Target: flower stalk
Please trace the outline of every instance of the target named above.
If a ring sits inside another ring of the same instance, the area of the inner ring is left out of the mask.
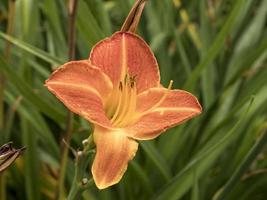
[[[91,156],[95,151],[93,150],[94,146],[94,141],[93,143],[92,135],[90,135],[88,139],[83,142],[84,147],[83,151],[79,151],[76,153],[75,172],[74,176],[69,195],[68,194],[67,200],[72,200],[81,199],[82,192],[93,184],[94,182],[92,178],[89,179],[85,177],[85,172],[91,158]]]
[[[4,126],[4,96],[5,82],[5,78],[3,74],[0,74],[0,132],[5,132],[3,131],[5,127]],[[8,3],[8,14],[7,25],[7,29],[6,34],[8,35],[12,35],[14,28],[15,10],[15,1],[13,0],[9,0]],[[4,56],[7,62],[9,62],[10,58],[11,47],[11,43],[8,41],[7,40],[4,52]]]
[[[69,60],[73,60],[75,57],[75,39],[76,34],[75,30],[76,18],[76,12],[77,8],[78,0],[69,0],[68,9],[68,17],[69,21],[68,32],[68,40],[69,52],[68,54]],[[67,145],[63,145],[63,154],[60,166],[59,184],[58,187],[58,198],[59,200],[63,200],[64,198],[65,190],[64,192],[65,186],[64,187],[65,180],[65,176],[67,165],[69,149],[68,149]],[[65,140],[68,145],[71,141],[71,137],[73,129],[73,113],[70,111],[68,111],[67,118],[66,127]]]
[[[8,128],[5,123],[4,103],[4,98],[5,82],[5,78],[3,74],[0,74],[0,132],[5,135],[1,135],[1,141],[2,141],[6,142],[6,138],[8,138],[7,129]],[[14,29],[15,15],[15,0],[9,0],[8,3],[8,14],[7,25],[7,29],[6,33],[9,35],[12,35]],[[5,200],[6,200],[6,178],[5,173],[1,173],[0,178],[0,199]],[[8,40],[6,43],[4,54],[5,58],[8,63],[10,59],[11,45],[11,44]]]

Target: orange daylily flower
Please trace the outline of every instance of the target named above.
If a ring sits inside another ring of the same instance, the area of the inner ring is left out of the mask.
[[[53,73],[46,82],[45,86],[73,112],[83,117],[94,124],[94,131],[93,135],[96,146],[96,155],[92,167],[92,173],[96,184],[99,189],[103,189],[119,182],[123,175],[127,167],[128,163],[135,155],[138,148],[138,144],[136,140],[147,140],[155,138],[167,129],[177,125],[201,113],[201,107],[197,99],[191,94],[182,90],[171,90],[172,81],[169,87],[165,88],[160,85],[160,76],[157,62],[149,47],[144,40],[135,34],[127,32],[117,32],[109,38],[103,40],[94,46],[88,60],[74,61],[66,63]]]

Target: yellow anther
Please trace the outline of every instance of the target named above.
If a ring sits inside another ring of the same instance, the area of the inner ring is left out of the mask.
[[[128,122],[132,112],[134,112],[136,103],[136,90],[135,77],[129,77],[127,74],[124,79],[124,84],[122,94],[122,102],[119,108],[118,109],[118,113],[112,121],[113,126],[118,127],[120,127]]]

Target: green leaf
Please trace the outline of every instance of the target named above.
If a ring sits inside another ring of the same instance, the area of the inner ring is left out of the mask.
[[[77,24],[79,32],[88,42],[88,47],[90,43],[91,47],[93,45],[103,38],[105,37],[105,35],[97,23],[96,19],[95,18],[92,14],[84,0],[80,0],[78,4],[77,19]]]
[[[199,77],[204,69],[209,66],[209,65],[216,57],[220,51],[224,44],[226,38],[234,26],[237,18],[240,13],[242,9],[244,0],[239,0],[235,1],[234,6],[227,20],[221,30],[217,35],[214,41],[208,50],[205,56],[193,71],[190,77],[185,84],[184,87],[187,90],[193,90]]]
[[[38,151],[37,142],[38,144],[37,138],[33,131],[29,125],[25,118],[22,118],[21,125],[22,128],[23,142],[27,149],[27,153],[25,153],[25,187],[27,195],[27,199],[32,200],[39,200],[40,198],[40,180],[39,182],[40,174],[40,161],[38,158]]]
[[[200,151],[184,169],[174,177],[172,179],[169,183],[167,183],[165,187],[155,195],[153,199],[158,200],[166,200],[164,199],[172,200],[176,200],[181,198],[194,183],[194,171],[197,170],[199,178],[203,175],[205,171],[209,169],[216,160],[221,153],[227,148],[229,144],[235,140],[238,135],[235,134],[237,130],[242,123],[245,118],[248,111],[248,109],[242,117],[231,130],[218,141],[214,143]],[[252,99],[248,107],[249,109],[252,103]]]
[[[246,171],[252,163],[256,158],[266,144],[267,140],[267,132],[265,127],[264,130],[264,131],[261,136],[258,140],[253,146],[244,158],[244,159],[240,164],[233,174],[227,182],[223,187],[221,191],[212,199],[217,200],[222,200],[226,199],[229,194],[234,188],[235,185],[239,182],[241,177]]]
[[[142,184],[142,188],[143,186],[145,190],[150,196],[153,193],[149,178],[146,173],[145,173],[143,169],[138,163],[133,160],[129,163],[130,171],[132,168],[132,170],[137,177],[138,181],[141,181],[138,183]]]
[[[45,114],[52,119],[60,123],[65,121],[65,113],[60,110],[59,108],[49,104],[44,98],[39,95],[37,95],[29,85],[11,69],[11,68],[0,56],[0,63],[1,67],[0,70],[16,88],[21,94],[24,98],[28,100],[37,110],[39,110]]]
[[[171,176],[171,173],[169,168],[166,162],[163,157],[162,157],[154,146],[153,144],[146,142],[141,142],[140,144],[142,148],[145,152],[149,158],[157,168],[162,176],[166,181],[170,180]]]
[[[7,35],[4,33],[0,31],[0,36],[1,38],[6,40],[24,50],[31,54],[36,56],[44,60],[45,61],[54,65],[59,65],[65,62],[57,58],[55,58],[44,51],[37,48],[18,39],[15,39],[14,37]]]
[[[44,145],[44,146],[48,152],[55,157],[59,159],[60,155],[59,148],[57,144],[53,135],[48,127],[40,114],[34,110],[28,107],[26,107],[21,103],[19,107],[17,108],[20,115],[29,122],[29,123],[37,132],[40,136],[40,140]],[[11,94],[7,91],[5,91],[5,96],[9,104],[13,105],[16,101],[13,95]]]

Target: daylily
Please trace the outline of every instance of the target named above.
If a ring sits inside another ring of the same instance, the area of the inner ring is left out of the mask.
[[[96,155],[92,167],[92,174],[96,184],[99,189],[105,188],[117,183],[122,177],[127,167],[128,163],[135,155],[138,148],[138,144],[137,140],[149,140],[157,137],[167,129],[177,125],[201,113],[201,107],[197,99],[191,94],[182,90],[171,90],[172,80],[168,88],[164,88],[160,83],[159,67],[155,58],[149,47],[144,40],[135,34],[127,32],[117,32],[110,37],[101,41],[93,47],[88,60],[72,61],[65,64],[55,71],[46,82],[45,86],[73,112],[83,117],[94,124],[93,138],[96,145]]]

